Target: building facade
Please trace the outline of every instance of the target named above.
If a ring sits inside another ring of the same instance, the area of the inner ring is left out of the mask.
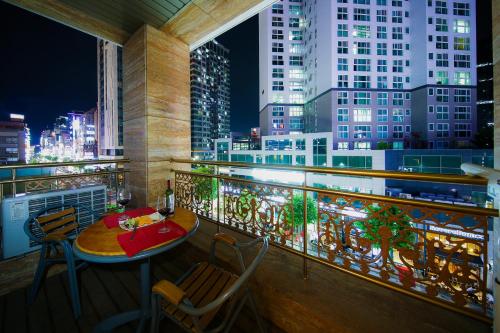
[[[338,149],[371,149],[380,146],[391,146],[396,149],[415,147],[443,148],[468,145],[476,130],[476,42],[475,2],[471,0],[450,1],[420,0],[338,0],[334,1],[294,0],[282,0],[259,16],[260,42],[260,125],[264,135],[293,133],[301,128],[305,132],[332,132],[334,136],[333,148]]]
[[[97,108],[98,112],[97,123],[97,133],[98,155],[103,158],[111,158],[123,156],[123,80],[122,49],[115,44],[98,38],[97,43],[97,60],[98,98]]]
[[[213,40],[191,52],[191,136],[192,156],[201,159],[213,159],[214,140],[220,138],[229,138],[230,134],[230,86],[228,49],[221,45],[217,41]]]
[[[376,170],[400,171],[418,173],[449,174],[462,175],[461,163],[471,163],[489,168],[493,168],[493,151],[489,149],[440,149],[368,150],[340,150],[331,148],[335,139],[332,132],[290,135],[262,136],[260,150],[244,150],[238,141],[231,139],[216,139],[215,159],[219,161],[265,164],[277,164],[287,166],[305,166]],[[488,199],[484,186],[473,185],[448,184],[376,178],[329,175],[316,173],[308,173],[307,182],[308,186],[325,187],[332,189],[392,196],[429,201],[444,201],[455,204],[473,206],[484,206]],[[235,166],[226,168],[220,167],[218,171],[235,176],[273,182],[277,179],[293,184],[301,184],[305,182],[304,173],[291,170],[277,170],[253,168],[239,168]]]
[[[30,149],[29,136],[29,130],[24,121],[24,115],[11,114],[9,121],[0,121],[0,164],[26,163],[29,157],[28,153]]]

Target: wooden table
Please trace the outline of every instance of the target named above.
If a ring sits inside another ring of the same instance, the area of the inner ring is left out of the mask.
[[[184,228],[188,233],[183,237],[168,241],[142,251],[131,257],[127,256],[117,241],[117,235],[126,232],[119,227],[108,229],[102,221],[95,223],[79,234],[73,245],[73,251],[77,257],[89,262],[106,264],[123,262],[140,261],[141,289],[141,307],[140,309],[119,314],[111,317],[101,322],[95,327],[94,332],[111,332],[114,328],[134,320],[140,320],[137,332],[142,332],[145,322],[150,316],[150,296],[151,292],[150,271],[150,257],[173,248],[183,242],[195,233],[198,227],[199,223],[197,216],[191,211],[181,208],[176,208],[175,214],[168,218]]]

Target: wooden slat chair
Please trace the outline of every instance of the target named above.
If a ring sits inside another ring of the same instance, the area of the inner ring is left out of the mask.
[[[257,323],[261,332],[265,331],[247,282],[262,260],[268,248],[268,239],[264,237],[247,243],[240,243],[227,234],[219,233],[214,236],[211,246],[209,261],[197,264],[190,269],[175,284],[166,280],[161,280],[152,287],[152,316],[151,333],[158,332],[160,320],[166,316],[187,331],[196,332],[229,332],[244,304],[248,301],[250,306],[256,317]],[[215,249],[218,242],[225,244],[234,250],[242,272],[239,276],[220,267],[215,264]],[[246,267],[240,249],[257,245],[262,242],[261,248],[249,266]],[[213,321],[219,311],[223,306],[227,310],[220,323],[214,325]]]
[[[32,304],[36,296],[47,269],[51,265],[59,263],[66,263],[70,287],[70,291],[72,302],[72,306],[75,318],[79,317],[81,313],[77,277],[75,271],[85,265],[85,262],[75,260],[72,249],[72,242],[77,235],[81,230],[78,220],[79,213],[84,211],[93,216],[95,222],[98,218],[85,207],[76,205],[59,205],[47,207],[31,215],[24,224],[24,231],[31,240],[41,245],[40,258],[31,289],[28,298],[28,303]]]

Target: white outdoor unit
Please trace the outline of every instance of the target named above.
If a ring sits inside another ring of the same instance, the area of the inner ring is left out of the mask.
[[[77,204],[86,208],[81,210],[78,217],[78,221],[83,228],[95,222],[94,217],[98,218],[106,209],[106,185],[96,185],[69,190],[53,191],[43,193],[31,194],[10,198],[3,199],[1,206],[1,221],[2,231],[1,235],[2,244],[1,258],[5,259],[24,254],[38,249],[39,246],[32,242],[24,232],[24,224],[30,215],[48,206]]]

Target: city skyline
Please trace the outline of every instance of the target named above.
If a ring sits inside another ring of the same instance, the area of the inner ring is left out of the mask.
[[[0,117],[7,119],[9,113],[21,113],[25,115],[35,137],[51,124],[44,122],[50,114],[51,118],[75,110],[87,110],[97,105],[95,38],[91,36],[2,2],[0,6],[1,24],[8,25],[9,34],[5,34],[7,52],[2,55],[6,60],[2,65],[3,76],[0,97]],[[248,132],[250,126],[258,126],[258,56],[251,56],[258,53],[258,17],[255,16],[220,36],[218,40],[232,50],[231,54],[233,67],[231,77],[239,78],[245,76],[246,80],[232,81],[231,94],[232,106],[231,131]],[[484,42],[492,39],[488,26],[491,21],[488,17],[483,23],[478,25],[478,45],[484,48],[478,50],[478,63],[491,59],[491,43]],[[489,13],[489,0],[478,3],[478,15]],[[37,61],[32,61],[33,50],[37,51]],[[11,29],[22,25],[30,27],[30,29]],[[243,35],[247,38],[236,38]],[[13,63],[17,66],[6,66]],[[23,43],[27,39],[31,43]],[[241,46],[247,44],[247,49]]]

